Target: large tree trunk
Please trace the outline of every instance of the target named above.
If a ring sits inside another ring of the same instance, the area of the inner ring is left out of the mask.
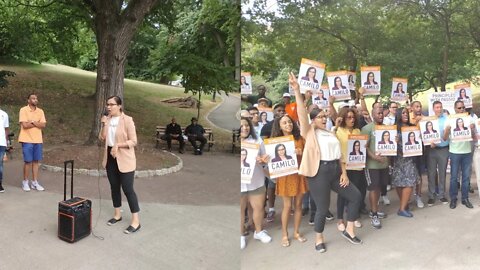
[[[134,0],[129,2],[127,7],[122,6],[123,1],[112,1],[94,0],[94,7],[95,11],[94,24],[98,48],[98,58],[94,117],[91,131],[87,143],[92,144],[98,140],[98,136],[100,129],[100,120],[105,110],[106,99],[111,96],[116,95],[123,99],[124,93],[124,70],[127,56],[131,41],[136,33],[145,16],[154,7],[158,0]]]

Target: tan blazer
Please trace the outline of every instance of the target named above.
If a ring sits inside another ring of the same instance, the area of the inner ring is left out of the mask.
[[[126,115],[122,113],[119,120],[115,135],[115,140],[117,144],[122,143],[127,143],[129,147],[127,148],[118,148],[118,151],[116,157],[117,162],[120,172],[125,173],[135,171],[136,167],[136,160],[134,148],[137,143],[137,138],[135,126],[132,117]],[[100,137],[106,140],[108,132],[109,124],[111,117],[108,117]],[[103,167],[106,168],[107,158],[107,148],[108,146],[105,140],[105,145],[103,163]]]
[[[321,154],[319,146],[315,132],[315,128],[313,123],[309,125],[307,112],[306,107],[304,104],[303,98],[298,88],[294,89],[297,105],[297,112],[300,124],[301,135],[305,140],[305,145],[302,157],[302,161],[299,168],[299,174],[309,177],[313,177],[318,173],[321,158]]]

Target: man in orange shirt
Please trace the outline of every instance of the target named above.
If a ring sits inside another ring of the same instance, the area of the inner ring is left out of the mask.
[[[43,145],[42,130],[46,125],[46,119],[43,110],[37,107],[38,99],[36,94],[30,94],[28,97],[28,105],[20,109],[19,118],[20,126],[19,141],[22,145],[22,149],[24,161],[23,173],[24,177],[22,184],[22,189],[25,191],[30,191],[30,188],[42,191],[45,189],[38,183],[38,177],[39,161],[42,160]],[[29,173],[31,169],[32,177],[31,185],[29,185]]]
[[[285,112],[296,122],[298,122],[297,108],[297,104],[295,102],[291,102],[291,95],[288,93],[284,93],[282,97],[283,98],[283,102],[285,106]]]

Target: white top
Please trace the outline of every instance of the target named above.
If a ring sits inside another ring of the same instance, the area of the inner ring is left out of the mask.
[[[107,137],[107,145],[111,147],[113,147],[115,144],[115,135],[117,127],[119,122],[120,116],[115,116],[110,118]]]
[[[315,132],[316,137],[319,144],[320,151],[321,153],[321,160],[327,161],[331,161],[340,159],[341,157],[341,150],[340,143],[336,136],[332,133],[321,129],[316,129]]]
[[[5,128],[9,128],[9,121],[8,114],[2,110],[0,110],[0,146],[7,146],[6,135],[9,135],[5,133]],[[4,158],[2,157],[0,157],[0,158]]]
[[[385,117],[384,116],[383,123],[385,125],[395,125],[395,115],[394,115],[390,113]]]
[[[255,190],[265,185],[265,176],[263,168],[257,161],[255,164],[253,175],[250,184],[241,183],[241,192],[245,192]],[[265,148],[262,139],[258,139],[256,140],[251,138],[247,138],[244,142],[255,143],[260,144],[258,155],[265,155]]]

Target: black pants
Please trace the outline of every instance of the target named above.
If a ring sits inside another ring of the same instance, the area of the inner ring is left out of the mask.
[[[173,137],[169,134],[165,134],[162,138],[162,139],[166,140],[168,147],[169,151],[171,148],[171,143],[172,139],[179,141],[179,144],[180,150],[183,150],[185,144],[184,139],[182,135],[176,136],[178,137]]]
[[[366,208],[365,202],[366,192],[366,183],[365,174],[363,170],[358,171],[354,170],[347,170],[347,175],[351,184],[353,184],[359,191],[361,195],[360,209],[362,209]],[[343,196],[338,196],[337,199],[337,218],[339,219],[343,219],[344,210],[346,203],[347,205],[347,200],[342,197]]]
[[[204,136],[198,135],[196,136],[188,136],[188,139],[189,141],[192,145],[194,149],[201,149],[199,150],[203,151],[204,146],[207,142],[207,140]],[[196,141],[200,141],[200,147],[198,147]]]
[[[313,177],[307,177],[311,196],[315,202],[317,207],[314,220],[315,227],[314,230],[318,233],[322,233],[325,225],[325,218],[329,208],[330,202],[330,191],[333,190],[340,196],[347,200],[348,204],[348,213],[347,220],[352,222],[358,219],[361,200],[361,195],[358,189],[352,184],[350,184],[346,187],[340,187],[340,182],[339,182],[341,171],[339,161],[320,161],[320,165],[317,174]]]
[[[123,191],[127,198],[131,213],[136,213],[140,211],[137,197],[133,187],[134,179],[134,171],[126,173],[120,172],[118,168],[117,160],[110,155],[111,147],[107,148],[108,155],[106,167],[107,176],[110,183],[111,189],[111,194],[114,208],[118,208],[122,206],[121,193],[121,187]]]

